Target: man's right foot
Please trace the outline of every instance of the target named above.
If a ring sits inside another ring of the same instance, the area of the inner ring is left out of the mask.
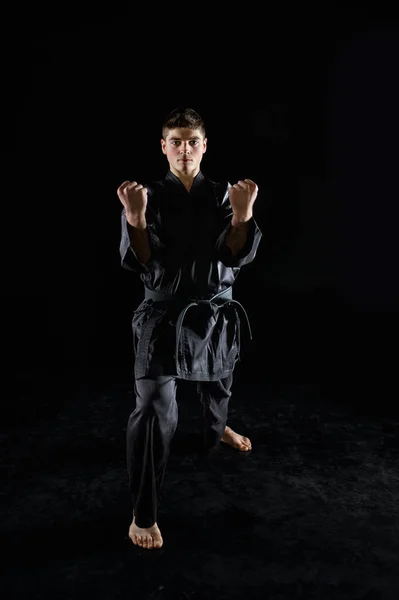
[[[129,529],[129,536],[135,545],[138,545],[146,549],[157,549],[162,547],[163,543],[163,539],[160,531],[156,523],[149,528],[139,528],[135,523],[135,517],[134,517]]]

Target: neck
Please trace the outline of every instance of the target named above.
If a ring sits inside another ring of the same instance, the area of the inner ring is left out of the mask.
[[[173,174],[180,179],[180,180],[188,191],[191,189],[194,179],[199,172],[199,166],[196,170],[191,173],[187,174],[183,174],[172,167],[170,169]]]

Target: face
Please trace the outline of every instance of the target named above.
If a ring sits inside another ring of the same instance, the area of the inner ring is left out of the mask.
[[[161,139],[162,152],[167,156],[171,172],[178,177],[183,176],[189,176],[194,177],[199,173],[202,157],[206,150],[207,144],[207,139],[203,137],[200,131],[187,128],[176,128],[168,131],[166,139]]]

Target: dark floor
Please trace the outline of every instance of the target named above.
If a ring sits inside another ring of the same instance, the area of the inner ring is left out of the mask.
[[[133,545],[127,535],[131,514],[125,466],[125,426],[135,401],[127,372],[92,373],[87,381],[66,380],[62,388],[50,382],[46,394],[18,400],[18,407],[11,403],[1,431],[3,468],[2,507],[2,595],[5,600],[25,599],[77,600],[81,598],[119,599],[180,598],[199,600],[272,599],[367,600],[399,598],[399,417],[368,413],[364,408],[341,404],[327,384],[247,383],[242,372],[233,385],[229,424],[252,440],[253,452],[244,455],[222,445],[218,453],[207,462],[198,458],[202,427],[201,407],[196,402],[194,385],[182,381],[178,392],[179,425],[172,444],[158,519],[165,543],[160,551],[142,550]]]

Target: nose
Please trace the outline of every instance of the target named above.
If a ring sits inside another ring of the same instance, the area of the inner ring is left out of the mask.
[[[181,153],[186,154],[190,152],[190,146],[188,141],[183,141],[181,146],[180,149]]]

